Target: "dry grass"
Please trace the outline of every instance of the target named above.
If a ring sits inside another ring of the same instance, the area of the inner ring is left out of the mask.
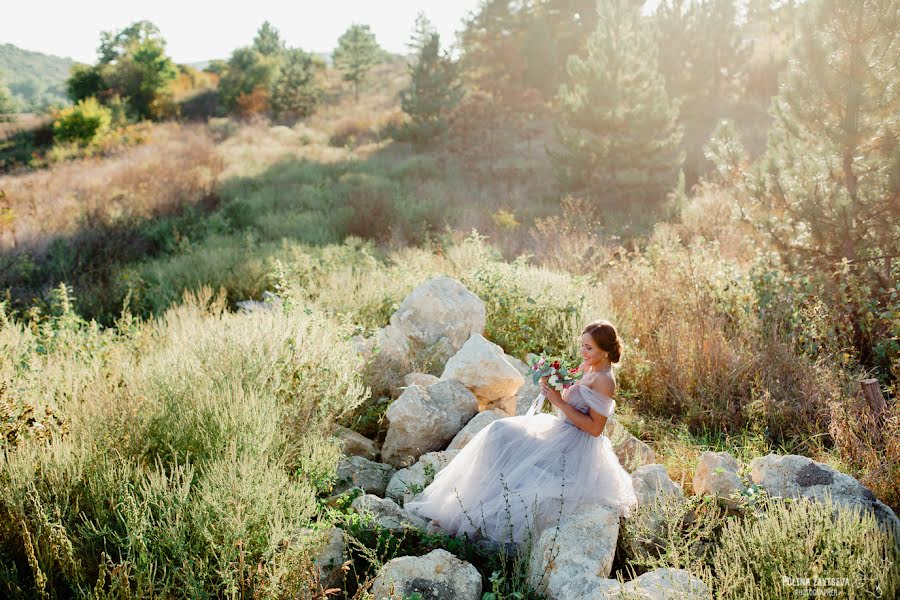
[[[56,236],[68,236],[95,225],[111,225],[123,220],[149,217],[174,211],[186,204],[200,202],[214,194],[216,183],[222,170],[222,160],[205,128],[198,126],[183,127],[176,124],[165,124],[153,128],[150,141],[111,158],[77,160],[56,165],[46,170],[17,176],[1,176],[0,183],[11,217],[0,232],[0,250],[29,248],[40,252],[48,240]]]

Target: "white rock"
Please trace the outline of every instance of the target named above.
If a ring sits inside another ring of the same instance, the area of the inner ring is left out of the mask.
[[[693,486],[695,494],[706,494],[717,495],[725,500],[727,504],[737,504],[730,497],[734,494],[740,494],[747,489],[738,473],[739,465],[736,459],[727,452],[718,452],[704,451],[701,455],[693,479]]]
[[[669,495],[675,495],[683,497],[684,493],[681,487],[671,480],[664,465],[658,464],[650,464],[639,467],[632,472],[633,485],[638,501],[638,506],[649,505],[662,496]]]
[[[426,373],[410,373],[404,376],[404,386],[408,387],[414,385],[418,385],[422,387],[426,387],[440,381],[439,377]]]
[[[404,300],[390,319],[391,325],[397,328],[408,338],[415,340],[425,347],[434,345],[442,338],[446,338],[452,351],[457,352],[472,335],[483,333],[486,322],[486,311],[483,301],[458,281],[449,277],[437,277],[418,286]]]
[[[649,600],[703,600],[711,597],[708,587],[702,580],[682,569],[666,568],[659,568],[648,572],[628,582],[623,586],[626,593],[638,595]]]
[[[369,460],[376,460],[378,453],[378,448],[375,442],[353,430],[340,426],[335,426],[334,434],[342,443],[342,450],[344,455],[349,456],[361,456]]]
[[[448,451],[462,449],[474,436],[488,425],[494,421],[506,417],[507,413],[499,409],[492,409],[477,413],[455,436],[447,448]]]
[[[376,600],[393,599],[402,600],[416,593],[430,600],[479,600],[482,596],[482,587],[481,576],[474,566],[457,558],[445,550],[437,549],[423,556],[402,556],[388,561],[374,581],[370,591]]]
[[[335,488],[336,495],[358,486],[366,492],[380,496],[384,495],[388,483],[396,471],[391,465],[371,461],[361,456],[353,456],[341,461],[337,468],[337,482]]]
[[[896,536],[900,536],[900,522],[892,509],[878,500],[871,491],[850,475],[838,471],[827,465],[799,455],[782,455],[771,454],[754,459],[750,464],[752,481],[765,489],[771,496],[792,497],[802,497],[822,502],[827,494],[830,494],[835,504],[865,512],[871,512],[886,531],[892,532]]]
[[[382,460],[397,467],[409,467],[424,453],[443,449],[477,411],[478,403],[474,395],[459,382],[454,380],[446,380],[424,388],[414,385],[406,388],[399,398],[390,404],[386,412],[389,423],[388,431],[382,448]]]
[[[421,517],[403,509],[390,499],[383,499],[371,494],[366,494],[356,498],[351,505],[360,514],[370,518],[373,522],[388,530],[399,531],[410,528],[424,529],[427,524]]]
[[[448,450],[446,451],[432,452],[422,455],[413,466],[397,471],[391,478],[387,486],[385,494],[388,497],[404,504],[430,484],[436,474],[448,465],[459,450]]]
[[[544,589],[551,599],[567,600],[564,589],[576,579],[589,577],[580,583],[586,589],[592,586],[599,586],[610,574],[616,549],[619,529],[618,511],[606,506],[599,505],[589,510],[573,513],[558,526],[546,528],[541,534],[531,553],[529,581],[535,589]]]
[[[473,334],[447,363],[441,376],[442,380],[458,380],[475,394],[478,399],[480,410],[484,410],[491,402],[515,395],[524,382],[524,378],[514,366],[508,362],[502,349],[479,334]]]

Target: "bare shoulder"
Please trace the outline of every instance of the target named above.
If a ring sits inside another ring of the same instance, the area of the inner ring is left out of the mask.
[[[587,384],[589,387],[598,392],[609,397],[613,397],[616,387],[616,383],[614,378],[611,373],[596,373]]]

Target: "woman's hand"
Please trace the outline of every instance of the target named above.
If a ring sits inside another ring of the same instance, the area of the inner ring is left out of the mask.
[[[561,393],[547,383],[547,377],[542,377],[540,380],[540,386],[542,394],[553,404],[556,405],[563,401],[562,398]]]

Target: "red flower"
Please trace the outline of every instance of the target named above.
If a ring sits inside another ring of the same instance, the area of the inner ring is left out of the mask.
[[[569,373],[576,373],[578,370],[578,368],[576,367],[569,369]]]
[[[555,369],[559,369],[560,367],[560,362],[557,360],[552,363],[552,367]]]

